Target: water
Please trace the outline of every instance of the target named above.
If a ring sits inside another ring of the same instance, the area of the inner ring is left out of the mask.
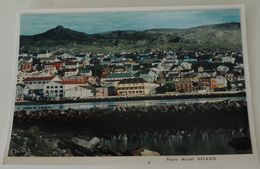
[[[245,97],[232,97],[226,98],[206,98],[186,99],[156,100],[147,100],[139,101],[141,100],[135,101],[114,101],[98,102],[94,102],[74,103],[54,104],[45,104],[25,105],[27,104],[21,105],[15,105],[15,111],[22,110],[35,110],[52,109],[67,110],[65,109],[71,108],[77,110],[81,109],[102,108],[115,107],[120,106],[118,107],[137,106],[159,106],[177,104],[183,103],[187,104],[192,103],[197,103],[216,102],[223,101],[228,99],[229,100],[245,100]]]
[[[100,137],[103,144],[113,148],[114,150],[119,152],[123,152],[127,150],[133,150],[140,147],[154,151],[158,152],[162,155],[196,155],[219,154],[236,154],[236,151],[232,147],[228,146],[228,142],[232,139],[232,136],[225,133],[214,133],[210,132],[192,133],[187,133],[183,131],[179,131],[176,133],[169,133],[165,134],[159,133],[152,133],[146,132],[138,134],[125,134],[113,135],[109,137]]]

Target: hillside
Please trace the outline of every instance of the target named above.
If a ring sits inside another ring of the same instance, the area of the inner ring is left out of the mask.
[[[29,48],[31,52],[39,52],[49,50],[63,49],[65,52],[76,53],[83,51],[90,51],[98,53],[111,52],[117,52],[126,51],[130,52],[141,51],[148,51],[152,49],[176,49],[183,48],[188,49],[211,50],[234,50],[241,49],[241,32],[239,23],[228,23],[226,24],[208,25],[185,29],[151,29],[142,31],[124,30],[119,30],[110,32],[95,34],[88,34],[81,32],[79,32],[60,26],[40,34],[29,36],[20,36],[20,52],[26,52]]]

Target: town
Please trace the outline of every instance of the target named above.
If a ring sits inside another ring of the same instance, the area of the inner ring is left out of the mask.
[[[22,102],[28,100],[58,101],[67,100],[79,100],[88,98],[117,97],[129,97],[150,96],[159,94],[163,95],[192,94],[202,94],[222,92],[238,92],[245,91],[245,85],[243,61],[243,55],[241,51],[227,51],[219,52],[183,50],[158,50],[144,52],[128,53],[128,52],[98,54],[90,52],[83,52],[76,54],[70,54],[61,50],[55,51],[46,51],[42,53],[20,53],[18,60],[18,67],[16,93],[16,102]]]

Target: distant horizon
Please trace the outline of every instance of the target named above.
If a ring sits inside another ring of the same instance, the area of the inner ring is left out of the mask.
[[[102,32],[98,33],[89,34],[85,32],[77,31],[78,32],[85,33],[89,35],[99,34],[106,33],[114,32],[119,31],[143,31],[156,30],[160,30],[175,29],[180,29],[178,30],[186,29],[190,29],[199,27],[208,26],[216,25],[229,24],[240,24],[240,22],[231,22],[227,23],[223,23],[215,24],[203,25],[199,25],[194,27],[182,28],[154,28],[142,30],[132,30],[128,29],[122,30],[114,30],[106,32]],[[69,29],[75,31],[76,31],[76,30],[66,27],[62,25],[58,25],[54,27],[43,32],[38,33],[33,35],[26,35],[20,34],[20,36],[32,36],[45,33],[50,30],[54,29],[60,26],[64,28],[65,29]]]
[[[20,35],[34,35],[42,33],[61,25],[65,28],[68,28],[79,32],[83,32],[87,34],[95,34],[116,31],[122,31],[126,30],[139,31],[154,29],[183,29],[202,26],[206,25],[210,25],[230,23],[240,23],[240,9],[200,9],[198,10],[173,10],[153,11],[119,12],[104,12],[82,13],[69,13],[47,14],[22,14],[20,24]]]

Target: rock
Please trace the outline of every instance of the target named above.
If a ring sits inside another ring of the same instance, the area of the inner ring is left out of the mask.
[[[247,150],[251,149],[251,141],[249,137],[235,137],[237,138],[233,138],[230,142],[229,140],[228,145],[235,149],[236,150]]]
[[[88,142],[91,144],[95,147],[101,143],[101,140],[99,138],[95,137],[93,138]]]
[[[135,150],[131,153],[133,156],[160,156],[160,153],[156,152],[157,151],[152,151],[148,149],[144,148],[140,148]]]
[[[88,141],[82,139],[76,138],[72,138],[72,142],[75,144],[88,150],[93,151],[94,147],[94,145]]]
[[[74,138],[76,137],[72,138],[72,142],[77,145],[82,147],[90,151],[93,151],[96,146],[99,145],[100,145],[101,141],[99,138],[95,137],[93,138],[89,141],[83,140],[84,139]]]

